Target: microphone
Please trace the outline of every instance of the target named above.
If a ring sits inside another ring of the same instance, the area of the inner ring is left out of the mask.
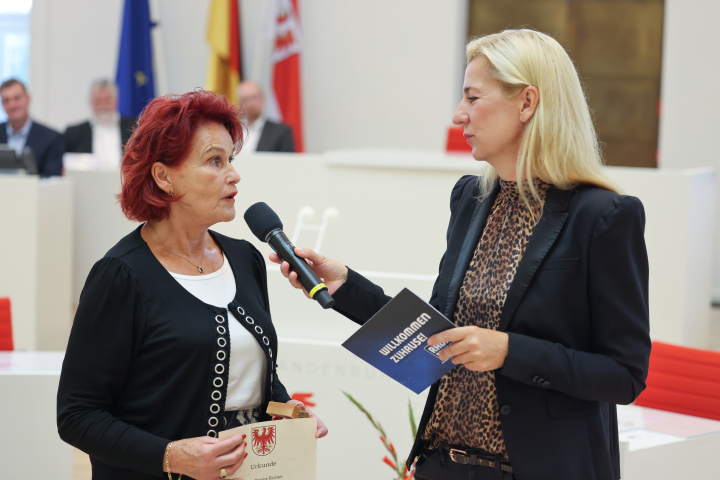
[[[326,286],[318,277],[305,260],[297,256],[294,251],[295,247],[282,230],[283,225],[276,213],[265,202],[258,202],[248,208],[244,214],[244,218],[252,233],[260,240],[269,244],[273,251],[279,255],[283,261],[288,262],[292,271],[297,273],[299,282],[308,293],[311,298],[317,301],[325,309],[331,308],[335,303]]]

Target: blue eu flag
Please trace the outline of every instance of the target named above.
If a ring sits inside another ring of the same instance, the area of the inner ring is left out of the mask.
[[[151,29],[153,25],[150,20],[149,5],[148,0],[125,0],[116,82],[118,87],[118,109],[121,116],[126,117],[137,117],[150,100],[155,97],[152,58]]]

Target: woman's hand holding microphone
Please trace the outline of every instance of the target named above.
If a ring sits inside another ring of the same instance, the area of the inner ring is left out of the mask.
[[[433,345],[446,342],[453,343],[441,352],[441,360],[452,359],[453,363],[463,365],[470,370],[481,371],[494,370],[502,367],[508,352],[508,333],[472,326],[451,329],[435,335],[430,338],[428,344]],[[348,270],[345,265],[307,248],[295,248],[296,255],[306,260],[312,269],[325,284],[331,296],[347,280]],[[295,272],[291,271],[288,263],[283,261],[277,254],[272,253],[269,258],[273,262],[281,265],[281,272],[290,282],[292,286],[298,289],[302,289]],[[303,289],[305,295],[309,297],[308,293]]]
[[[298,257],[305,259],[312,269],[326,286],[330,295],[333,295],[338,288],[347,280],[348,270],[346,266],[341,263],[320,254],[308,248],[295,248],[295,252]],[[292,286],[298,289],[303,289],[307,297],[310,298],[307,291],[305,291],[298,280],[298,276],[296,272],[290,270],[290,264],[282,260],[279,255],[275,253],[271,253],[269,258],[273,263],[280,264],[281,268],[281,272],[290,282]]]

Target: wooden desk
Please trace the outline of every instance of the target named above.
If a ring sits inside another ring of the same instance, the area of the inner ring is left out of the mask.
[[[672,480],[684,478],[718,478],[720,474],[720,421],[718,421],[631,405],[632,406],[618,406],[618,418],[621,452],[621,474],[623,480]]]
[[[0,433],[0,477],[6,479],[20,479],[48,475],[55,480],[72,480],[73,470],[73,458],[72,447],[62,441],[57,433],[56,420],[56,398],[60,372],[64,353],[60,352],[0,352],[0,422],[2,426]]]
[[[387,477],[391,471],[381,460],[385,452],[372,427],[365,417],[342,395],[342,390],[351,393],[382,423],[401,456],[406,454],[412,442],[407,414],[407,402],[411,401],[418,421],[426,395],[415,395],[332,342],[311,342],[300,340],[281,339],[280,375],[290,393],[305,393],[309,401],[317,404],[313,410],[328,424],[332,436],[319,442],[318,480],[336,479],[338,470],[349,480]],[[63,352],[0,352],[0,422],[3,427],[0,431],[0,478],[27,478],[31,465],[38,465],[38,452],[42,452],[42,466],[53,466],[53,480],[71,480],[73,473],[73,449],[59,438],[56,427],[55,402]],[[720,470],[720,422],[636,406],[618,406],[621,447],[621,468],[623,480],[675,480],[679,478],[715,478]],[[350,472],[346,470],[348,459],[346,446],[354,442],[363,442],[363,450],[371,459]]]

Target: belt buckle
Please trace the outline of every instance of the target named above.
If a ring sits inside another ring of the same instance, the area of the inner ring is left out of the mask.
[[[467,452],[459,449],[452,448],[449,452],[449,455],[452,461],[457,462],[455,463],[467,464]],[[456,459],[456,455],[462,455],[462,460],[466,460],[464,462],[457,458]]]

